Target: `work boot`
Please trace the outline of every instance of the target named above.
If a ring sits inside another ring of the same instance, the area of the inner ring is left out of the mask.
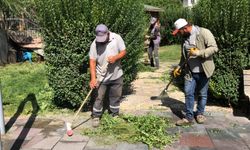
[[[154,59],[152,57],[150,60],[151,67],[152,67],[156,66],[154,64]]]
[[[183,126],[192,125],[193,123],[193,121],[191,120],[189,120],[185,118],[182,119],[177,121],[176,124],[178,126]]]
[[[203,124],[206,120],[205,116],[203,115],[197,115],[196,118],[197,123],[199,124]]]
[[[100,119],[98,118],[93,118],[92,121],[92,126],[95,128],[99,126],[100,124]]]

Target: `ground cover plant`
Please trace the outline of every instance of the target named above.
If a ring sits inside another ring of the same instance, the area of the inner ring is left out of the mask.
[[[35,63],[31,64],[27,62],[28,63],[7,65],[0,68],[0,76],[2,95],[4,111],[5,115],[8,116],[13,115],[17,110],[21,103],[25,101],[25,99],[29,97],[29,95],[34,95],[32,100],[36,101],[40,111],[44,111],[53,107],[51,101],[53,97],[53,90],[49,87],[48,82],[46,75],[45,67],[44,63]],[[23,114],[30,114],[33,110],[31,102],[30,103],[31,99],[27,99],[27,103],[25,105],[23,109]]]
[[[90,128],[86,128],[82,130],[82,134],[90,136],[102,138],[102,142],[104,142],[103,139],[108,139],[109,142],[112,141],[112,142],[116,141],[125,141],[131,143],[141,142],[147,144],[151,150],[153,147],[163,149],[167,145],[171,144],[177,139],[178,135],[176,134],[170,134],[166,132],[168,128],[170,128],[174,125],[169,119],[149,114],[141,116],[122,115],[117,118],[112,118],[109,114],[105,113],[104,114],[101,120],[101,125],[96,129]]]

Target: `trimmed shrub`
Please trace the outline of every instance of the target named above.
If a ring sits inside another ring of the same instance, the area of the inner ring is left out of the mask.
[[[66,107],[77,107],[85,96],[89,90],[89,80],[90,76],[88,70],[88,54],[90,45],[95,38],[94,31],[97,24],[103,23],[107,25],[112,32],[119,33],[125,41],[127,49],[127,57],[121,61],[124,69],[124,75],[125,83],[128,84],[135,79],[137,73],[138,65],[137,61],[141,56],[143,52],[143,30],[145,27],[143,4],[142,6],[139,1],[127,0],[97,0],[74,0],[76,1],[66,0],[63,1],[59,0],[36,0],[36,6],[38,17],[46,44],[45,50],[46,64],[48,73],[49,83],[54,91],[54,103],[59,106]]]
[[[250,14],[249,10],[250,8],[250,4],[249,0],[200,0],[198,4],[193,9],[193,16],[195,24],[205,27],[211,30],[215,37],[219,48],[219,52],[215,56],[216,69],[215,73],[212,77],[210,88],[212,92],[216,97],[220,98],[224,98],[228,100],[232,103],[236,104],[241,94],[242,94],[239,87],[242,86],[240,81],[242,80],[242,69],[249,67],[250,56],[249,52],[250,42]]]

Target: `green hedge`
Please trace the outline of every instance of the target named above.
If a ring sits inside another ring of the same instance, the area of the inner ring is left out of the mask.
[[[124,69],[124,74],[125,83],[128,84],[135,79],[137,73],[138,65],[137,61],[141,56],[143,52],[143,33],[145,26],[143,5],[141,5],[139,1],[127,0],[97,0],[63,0],[65,1],[57,0],[36,0],[36,5],[38,17],[42,30],[46,44],[45,50],[46,64],[48,73],[49,83],[55,92],[54,103],[59,106],[68,107],[77,107],[89,90],[89,80],[90,76],[88,70],[88,54],[91,42],[95,39],[94,30],[97,24],[103,23],[107,25],[111,31],[118,33],[124,38],[127,49],[127,57],[121,61]]]
[[[210,88],[213,94],[217,97],[226,99],[233,103],[237,103],[242,93],[239,86],[242,86],[242,70],[250,66],[249,63],[250,55],[249,51],[250,45],[250,4],[249,0],[200,0],[198,4],[193,10],[193,16],[195,24],[205,27],[211,30],[215,37],[219,48],[219,52],[215,56],[216,69],[215,73],[212,77]]]

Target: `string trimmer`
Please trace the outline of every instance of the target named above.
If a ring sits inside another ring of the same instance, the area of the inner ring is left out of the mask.
[[[158,98],[158,99],[162,99],[164,97],[169,97],[167,93],[167,91],[170,85],[173,81],[175,77],[173,76],[172,76],[169,82],[161,93],[159,97]],[[188,61],[190,57],[190,55],[188,55],[188,56],[178,69],[178,73],[182,68],[183,70],[183,68]]]
[[[88,93],[86,97],[83,101],[81,105],[75,114],[71,124],[70,122],[65,122],[66,130],[67,130],[66,132],[68,136],[72,136],[73,134],[72,124],[74,122],[77,117],[77,116],[88,99],[91,94],[93,90],[92,88]],[[98,86],[100,86],[104,80],[106,76],[107,73],[108,63],[103,66],[102,67],[101,71],[102,73],[105,72],[105,75],[102,77],[97,78],[99,79],[99,83]]]

